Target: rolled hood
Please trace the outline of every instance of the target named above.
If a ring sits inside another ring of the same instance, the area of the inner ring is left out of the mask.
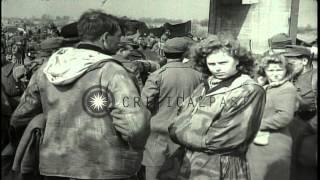
[[[113,57],[91,50],[83,49],[79,49],[71,47],[63,48],[58,50],[58,51],[51,55],[46,66],[44,67],[43,71],[47,78],[49,82],[55,85],[63,85],[68,84],[73,82],[86,72],[89,68],[91,66],[99,61],[107,59],[111,59]]]

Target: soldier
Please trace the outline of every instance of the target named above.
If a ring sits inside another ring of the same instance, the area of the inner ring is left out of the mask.
[[[293,82],[296,87],[298,91],[299,107],[294,120],[291,126],[291,133],[293,137],[293,164],[291,172],[292,172],[292,179],[298,180],[303,179],[317,179],[317,169],[316,171],[317,163],[317,111],[317,70],[313,68],[312,63],[312,54],[309,48],[301,46],[292,45],[288,47],[284,54],[288,59],[289,63],[293,64]]]
[[[158,174],[162,165],[176,149],[176,145],[170,140],[168,133],[168,127],[172,119],[176,117],[176,113],[179,107],[179,104],[182,104],[183,100],[189,96],[196,87],[200,84],[202,76],[200,73],[190,67],[189,65],[182,63],[183,55],[187,50],[189,42],[182,38],[174,38],[167,41],[164,46],[164,53],[167,58],[167,64],[162,67],[158,70],[151,74],[150,74],[142,91],[142,101],[147,105],[149,110],[153,113],[153,117],[151,119],[151,133],[148,139],[145,149],[143,163],[146,167],[146,180],[152,180],[159,179]],[[164,174],[159,174],[161,176]]]
[[[117,53],[118,54],[114,57],[118,60],[130,71],[134,78],[137,82],[138,87],[139,85],[139,90],[142,90],[143,87],[149,74],[150,73],[155,71],[161,67],[158,63],[150,61],[151,60],[145,60],[145,58],[143,54],[138,50],[137,51],[138,46],[139,45],[134,42],[126,39],[123,39],[120,44],[120,48]]]

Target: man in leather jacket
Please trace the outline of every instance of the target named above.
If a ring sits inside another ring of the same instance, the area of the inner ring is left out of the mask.
[[[43,136],[40,143],[39,158],[39,172],[45,179],[134,179],[140,167],[142,158],[142,154],[149,131],[149,122],[150,112],[141,104],[136,104],[134,100],[140,97],[136,86],[123,65],[111,56],[118,50],[118,44],[122,33],[117,18],[99,11],[92,10],[82,14],[78,22],[77,27],[81,41],[76,47],[70,47],[62,48],[52,54],[48,61],[44,63],[32,77],[19,105],[13,114],[10,122],[11,128],[12,143],[16,145],[24,129],[35,115],[42,113],[46,123]]]

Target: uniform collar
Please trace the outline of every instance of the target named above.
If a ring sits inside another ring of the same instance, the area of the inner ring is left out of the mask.
[[[220,85],[210,89],[209,88],[206,92],[204,87],[205,96],[211,96],[228,92],[238,88],[244,85],[257,85],[263,87],[260,85],[249,76],[245,74],[241,74],[240,72],[240,75],[238,74],[227,80],[222,81]],[[207,86],[208,88],[208,85]]]

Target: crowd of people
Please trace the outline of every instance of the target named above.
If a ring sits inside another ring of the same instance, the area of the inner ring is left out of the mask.
[[[127,27],[123,19],[97,10],[91,10],[82,14],[78,21],[64,26],[59,31],[53,24],[41,31],[18,32],[14,34],[3,31],[1,43],[1,100],[2,120],[1,134],[2,178],[9,180],[47,180],[90,179],[133,180],[309,180],[317,179],[317,70],[313,67],[316,62],[316,54],[307,47],[294,45],[289,37],[281,34],[280,42],[275,43],[262,55],[258,56],[244,48],[236,39],[221,35],[210,35],[203,39],[190,36],[172,37],[170,29],[166,29],[160,38],[150,33],[140,32],[138,28]]]

